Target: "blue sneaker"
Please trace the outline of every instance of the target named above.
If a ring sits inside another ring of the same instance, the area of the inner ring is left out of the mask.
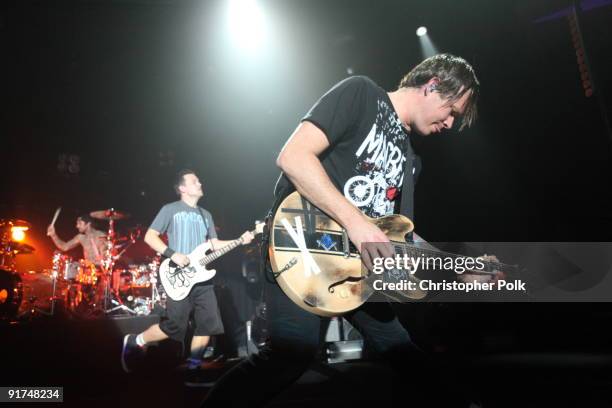
[[[123,346],[121,354],[121,362],[123,370],[127,373],[131,373],[137,361],[141,361],[145,354],[145,348],[140,346],[136,342],[136,335],[132,334],[127,334],[124,338],[123,342]]]

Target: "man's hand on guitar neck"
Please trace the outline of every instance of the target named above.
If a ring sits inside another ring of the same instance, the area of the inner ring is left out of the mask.
[[[241,236],[240,238],[242,239],[242,245],[246,245],[250,244],[253,240],[254,239],[254,235],[252,231],[245,231]]]
[[[395,253],[394,249],[386,235],[375,225],[369,222],[365,217],[361,217],[361,219],[357,219],[346,227],[349,238],[361,254],[362,261],[370,272],[373,268],[373,259],[380,258],[393,257]]]
[[[480,273],[477,271],[468,271],[458,276],[458,280],[462,282],[468,282],[491,283],[496,283],[500,280],[505,279],[505,275],[502,271],[495,270],[489,273]],[[482,261],[487,262],[500,262],[498,258],[494,255],[485,255],[479,257]]]

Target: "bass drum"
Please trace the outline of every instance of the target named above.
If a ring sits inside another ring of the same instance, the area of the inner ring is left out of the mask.
[[[21,278],[18,274],[0,267],[0,320],[8,320],[15,319],[22,301],[23,295],[23,287]]]
[[[28,313],[39,312],[45,314],[50,314],[52,310],[52,306],[53,300],[56,300],[56,305],[58,307],[57,303],[64,295],[68,286],[66,282],[59,279],[55,280],[55,288],[53,276],[54,272],[52,269],[46,269],[41,272],[31,271],[21,273],[20,278],[22,283],[23,293],[22,301],[18,313],[20,317]]]

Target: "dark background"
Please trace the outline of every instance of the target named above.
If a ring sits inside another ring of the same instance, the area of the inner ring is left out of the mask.
[[[426,1],[372,0],[262,0],[260,4],[273,32],[258,53],[243,53],[228,41],[225,1],[4,1],[0,6],[2,181],[0,192],[0,218],[21,218],[33,224],[26,241],[37,249],[33,255],[19,255],[18,271],[48,269],[54,247],[44,233],[56,207],[64,207],[56,226],[60,236],[67,240],[75,234],[74,223],[77,214],[113,207],[133,216],[116,224],[121,233],[139,224],[146,228],[162,205],[176,199],[171,186],[175,172],[186,166],[197,171],[204,185],[204,199],[199,203],[213,214],[222,239],[234,238],[266,214],[278,172],[273,161],[300,118],[324,91],[351,73],[369,76],[389,91],[395,89],[401,77],[423,58],[415,29],[424,24],[438,50],[463,56],[472,63],[482,84],[479,120],[472,129],[413,140],[425,164],[416,191],[416,225],[418,234],[431,241],[610,241],[612,162],[611,138],[601,117],[612,114],[612,7],[606,0],[589,2],[601,6],[580,13],[585,44],[595,78],[596,96],[585,98],[567,19],[563,17],[539,23],[533,21],[567,8],[571,1],[431,0]],[[541,394],[542,401],[558,400],[561,406],[590,406],[586,401],[609,395],[612,334],[606,329],[612,317],[611,303],[467,304],[396,304],[400,317],[420,346],[436,351],[456,351],[479,367],[470,375],[460,375],[472,386],[483,387],[510,406],[529,387]],[[8,370],[6,384],[64,384],[76,406],[100,406],[128,393],[134,402],[145,395],[155,406],[184,394],[180,381],[170,393],[165,377],[172,369],[152,370],[144,380],[117,377],[121,334],[143,330],[147,320],[132,319],[143,327],[111,328],[113,321],[101,320],[62,325],[41,319],[36,326],[16,325],[1,337],[21,363]],[[246,285],[239,272],[244,253],[237,251],[220,261],[219,275],[232,281],[220,297],[228,334],[252,313],[258,285]],[[153,253],[140,240],[121,261],[142,263]],[[79,156],[79,171],[71,174],[60,157]],[[95,380],[81,374],[93,369]],[[473,352],[490,360],[468,357]],[[569,404],[568,392],[578,403]]]
[[[20,269],[49,268],[53,246],[44,233],[56,207],[64,207],[56,226],[60,236],[67,240],[75,234],[74,221],[78,214],[112,207],[132,214],[131,219],[117,222],[120,232],[141,223],[146,229],[161,206],[176,198],[171,186],[175,172],[186,166],[197,171],[205,187],[202,205],[213,213],[222,239],[234,238],[266,214],[278,172],[273,160],[301,117],[324,91],[351,72],[370,77],[391,91],[406,72],[423,58],[415,29],[424,24],[438,50],[462,56],[472,63],[482,84],[479,120],[473,128],[427,138],[415,137],[414,143],[425,164],[416,192],[416,222],[418,234],[431,241],[609,241],[612,226],[611,183],[611,140],[601,115],[612,110],[612,67],[612,5],[606,4],[579,14],[598,94],[586,99],[566,17],[538,23],[533,22],[572,5],[567,1],[376,1],[260,1],[272,33],[258,53],[243,53],[228,41],[225,1],[26,1],[4,2],[0,9],[0,39],[2,51],[2,114],[1,121],[3,172],[0,205],[0,218],[22,218],[34,224],[27,241],[36,247],[36,254],[20,256]],[[143,262],[152,252],[141,241],[127,253],[127,261]],[[61,166],[61,155],[78,155],[79,171],[74,174]],[[240,257],[233,257],[225,269],[226,274],[238,273]]]
[[[319,96],[351,70],[370,77],[391,91],[404,73],[423,58],[414,29],[423,23],[439,51],[465,56],[474,66],[482,84],[479,121],[472,129],[424,139],[416,136],[415,144],[423,158],[424,168],[416,193],[416,231],[431,241],[495,240],[499,241],[560,240],[574,241],[607,240],[612,226],[610,138],[605,132],[596,96],[585,98],[566,17],[536,24],[532,21],[567,7],[565,1],[469,1],[412,2],[326,1],[264,1],[260,3],[274,32],[256,55],[243,54],[227,40],[225,2],[129,1],[21,1],[4,3],[0,11],[0,38],[3,54],[2,138],[4,170],[0,217],[30,220],[39,254],[52,245],[43,235],[57,205],[64,208],[57,225],[59,235],[67,239],[74,234],[74,218],[81,213],[111,207],[133,214],[131,220],[118,223],[119,229],[141,224],[147,227],[162,204],[175,199],[171,186],[174,173],[185,166],[197,170],[204,184],[205,196],[201,203],[214,214],[222,238],[233,238],[266,213],[277,173],[273,160],[298,121]],[[597,87],[607,100],[606,110],[610,113],[612,6],[606,5],[582,13],[582,28]],[[61,154],[80,156],[79,173],[57,170]]]

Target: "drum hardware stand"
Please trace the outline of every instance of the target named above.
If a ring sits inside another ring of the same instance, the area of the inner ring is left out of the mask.
[[[132,314],[136,315],[138,313],[127,306],[121,303],[115,299],[110,299],[110,302],[117,305],[109,309],[105,307],[105,313],[111,313],[118,310],[124,310]]]
[[[110,302],[116,306],[109,309],[105,302],[105,313],[110,313],[117,310],[124,310],[132,314],[137,315],[138,313],[124,304],[123,303],[117,293],[117,288],[110,289],[110,295],[114,294],[116,299],[112,299],[112,295],[110,298]],[[118,260],[127,250],[130,246],[136,242],[136,237],[131,236],[129,242],[123,245],[123,249],[117,254],[112,257],[112,264],[114,267],[114,262]],[[112,267],[110,267],[111,272],[109,281],[112,280]],[[118,249],[120,246],[114,246],[114,249]],[[110,285],[108,284],[106,289],[108,289]],[[108,299],[105,294],[105,300]]]
[[[53,316],[55,311],[55,304],[58,299],[56,295],[57,281],[58,274],[56,270],[54,268],[52,275],[53,284],[52,289],[50,312],[46,312],[40,308],[36,308],[36,310],[40,313],[45,314],[43,315]]]
[[[115,234],[114,227],[114,219],[112,219],[112,214],[113,210],[112,209],[108,211],[111,212],[109,219],[109,227],[107,235],[107,246],[105,254],[105,258],[102,262],[102,268],[104,276],[105,276],[104,301],[103,307],[104,313],[109,313],[117,309],[115,308],[109,308],[112,301],[112,290],[111,286],[112,276],[112,270],[114,266],[115,259],[114,258],[114,243]]]
[[[92,212],[90,215],[94,218],[108,220],[109,224],[107,235],[106,249],[104,258],[101,263],[102,272],[105,279],[104,286],[104,298],[102,307],[105,314],[111,313],[117,310],[124,310],[135,315],[137,313],[125,305],[121,301],[115,290],[117,288],[112,288],[112,273],[115,262],[125,251],[128,248],[125,248],[118,254],[115,253],[117,248],[115,236],[116,236],[114,224],[115,220],[119,220],[127,217],[128,215],[117,211],[112,208],[111,209]]]

